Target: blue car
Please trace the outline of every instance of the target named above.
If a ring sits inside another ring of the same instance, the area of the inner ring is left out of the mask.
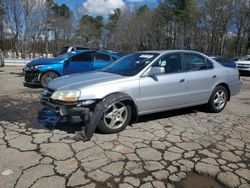
[[[229,59],[222,56],[210,56],[212,59],[218,62],[222,65],[226,67],[235,68],[236,68],[236,63],[234,61]]]
[[[112,52],[100,50],[81,50],[67,53],[60,55],[55,58],[43,58],[31,61],[32,62],[28,63],[24,69],[24,75],[25,79],[24,84],[26,86],[39,86],[46,87],[49,81],[58,77],[70,74],[77,73],[85,72],[100,69],[106,66],[120,58],[118,54]]]

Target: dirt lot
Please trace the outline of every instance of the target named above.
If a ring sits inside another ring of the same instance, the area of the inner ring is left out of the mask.
[[[38,88],[31,89],[23,87],[22,83],[23,79],[21,72],[21,67],[5,67],[0,69],[0,187],[6,188],[11,187],[25,188],[32,187],[55,187],[59,188],[64,187],[153,187],[206,188],[231,187],[250,188],[250,77],[242,77],[243,87],[240,94],[232,98],[224,111],[218,114],[207,113],[199,107],[161,113],[140,117],[139,121],[118,134],[107,135],[96,133],[91,141],[85,143],[73,140],[74,132],[80,128],[74,125],[59,125],[53,130],[36,127],[37,112],[42,108],[39,104],[39,95],[42,90]]]

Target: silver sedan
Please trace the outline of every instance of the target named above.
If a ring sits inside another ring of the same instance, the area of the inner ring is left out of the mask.
[[[172,50],[168,51],[146,51],[134,53],[124,57],[99,71],[82,74],[77,74],[66,76],[52,80],[44,91],[41,100],[43,104],[51,109],[62,118],[65,117],[72,122],[76,115],[81,118],[87,128],[91,127],[91,135],[96,127],[105,133],[114,133],[123,130],[131,121],[136,119],[140,115],[148,114],[198,105],[205,104],[209,111],[214,112],[219,112],[223,110],[231,97],[239,92],[241,87],[241,83],[238,70],[230,68],[224,67],[215,61],[205,55],[198,52],[179,50]]]

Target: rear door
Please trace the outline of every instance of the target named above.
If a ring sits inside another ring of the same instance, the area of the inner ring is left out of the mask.
[[[110,56],[108,54],[100,52],[96,52],[94,57],[93,68],[95,70],[101,69],[102,68],[106,66],[112,62],[112,60]]]
[[[209,99],[210,96],[213,89],[213,87],[217,79],[217,75],[214,70],[212,62],[208,59],[201,55],[197,53],[194,53],[190,52],[188,53],[184,53],[184,57],[185,67],[187,74],[187,84],[188,92],[187,103],[190,104],[199,104],[206,103]]]
[[[140,77],[140,101],[141,99],[140,108],[141,113],[147,113],[152,112],[161,111],[165,109],[169,109],[186,105],[187,96],[187,81],[186,74],[182,68],[181,55],[178,53],[172,53],[163,56],[156,62],[151,66],[164,67],[165,71],[165,74],[158,75],[152,76]]]
[[[93,70],[93,52],[84,52],[77,54],[64,62],[64,75],[75,73],[84,72]]]

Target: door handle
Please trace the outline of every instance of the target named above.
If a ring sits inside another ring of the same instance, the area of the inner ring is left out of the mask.
[[[217,75],[213,75],[212,79],[213,77],[213,79],[217,77]]]
[[[185,81],[185,79],[181,79],[179,82],[181,83]]]

